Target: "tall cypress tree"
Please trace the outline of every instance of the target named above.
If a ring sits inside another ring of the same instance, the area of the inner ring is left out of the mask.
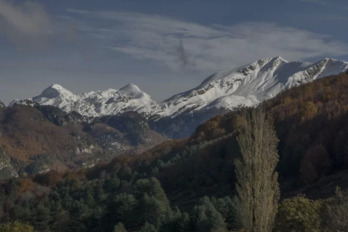
[[[245,232],[271,232],[277,210],[277,206],[279,198],[279,191],[278,176],[275,170],[279,157],[277,151],[278,140],[272,124],[266,117],[265,113],[258,109],[254,109],[244,113],[246,122],[245,126],[241,131],[237,139],[240,149],[241,156],[235,160],[235,170],[237,179],[236,188],[239,200],[238,205],[241,223]]]

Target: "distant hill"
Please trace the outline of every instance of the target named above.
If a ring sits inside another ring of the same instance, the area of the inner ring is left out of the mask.
[[[21,175],[25,173],[30,174],[45,172],[51,169],[61,170],[70,169],[74,169],[92,166],[98,162],[109,160],[117,155],[131,151],[135,153],[143,150],[167,139],[151,130],[148,125],[141,116],[135,113],[129,113],[117,116],[111,116],[107,118],[100,118],[90,121],[76,112],[66,113],[58,108],[51,106],[42,106],[38,105],[30,106],[16,104],[10,107],[4,107],[0,108],[0,178]]]

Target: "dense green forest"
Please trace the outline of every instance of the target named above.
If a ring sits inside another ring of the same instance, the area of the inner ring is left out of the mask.
[[[34,176],[1,181],[0,194],[0,212],[1,222],[0,231],[143,231],[194,231],[205,232],[248,231],[241,217],[240,191],[236,190],[236,183],[243,184],[236,170],[235,162],[243,156],[240,137],[250,121],[244,114],[254,109],[241,109],[222,116],[218,116],[201,125],[189,139],[169,141],[155,147],[140,155],[130,155],[118,157],[109,163],[100,164],[93,168],[72,172],[59,173],[54,171]],[[267,118],[273,123],[275,132],[279,140],[277,148],[279,159],[274,173],[271,168],[272,179],[275,173],[279,173],[280,198],[274,223],[274,231],[305,232],[348,231],[347,175],[348,155],[348,74],[341,74],[322,79],[281,93],[277,97],[262,104],[257,109],[267,113]]]

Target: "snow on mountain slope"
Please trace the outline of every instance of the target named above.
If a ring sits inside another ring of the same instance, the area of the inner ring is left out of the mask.
[[[73,110],[72,107],[72,103],[78,101],[78,96],[74,94],[68,90],[57,84],[53,84],[53,85],[44,90],[40,95],[33,98],[32,100],[40,104],[47,105],[52,105],[62,109],[64,111],[65,111],[69,112]]]
[[[157,103],[147,94],[141,90],[135,84],[130,84],[118,90],[112,89],[101,91],[94,91],[77,95],[72,93],[59,85],[55,84],[46,89],[38,96],[32,98],[33,101],[44,105],[51,105],[56,106],[67,112],[76,111],[83,115],[93,117],[107,115],[117,115],[129,111],[135,111],[149,117],[153,116],[151,120],[157,120],[168,117],[173,118],[180,115],[216,110],[230,110],[241,105],[251,106],[273,97],[283,90],[309,82],[322,77],[346,71],[348,68],[348,62],[326,58],[316,63],[289,62],[280,57],[273,57],[259,60],[247,65],[227,71],[219,72],[209,77],[205,80],[197,87],[191,90],[176,95],[161,103]]]
[[[192,113],[198,111],[210,110],[214,108],[218,109],[223,108],[229,110],[242,105],[250,106],[255,105],[262,101],[273,97],[283,90],[312,81],[318,78],[342,72],[348,69],[348,62],[341,61],[327,58],[314,64],[297,62],[289,62],[280,57],[259,60],[251,64],[228,71],[216,73],[205,80],[197,87],[189,91],[174,96],[163,102],[162,109],[164,110],[158,114],[162,117],[169,116],[173,117],[185,113]]]
[[[346,71],[348,70],[348,62],[344,61],[337,60],[335,59],[326,58],[314,64],[309,66],[308,68],[293,75],[289,77],[285,87],[286,89],[303,84],[310,82],[319,78],[320,78]]]
[[[52,105],[58,107],[67,112],[75,111],[83,115],[93,117],[108,115],[115,115],[130,111],[135,111],[147,115],[157,110],[159,107],[157,103],[153,101],[149,95],[142,91],[135,84],[129,84],[118,90],[110,89],[103,91],[93,91],[76,95],[65,89],[61,85],[54,84],[46,89],[38,96],[32,98],[33,101],[43,105]]]

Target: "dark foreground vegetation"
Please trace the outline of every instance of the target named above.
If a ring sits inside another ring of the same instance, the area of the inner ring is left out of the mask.
[[[32,177],[3,180],[0,188],[1,222],[0,231],[150,231],[176,231],[223,232],[227,231],[268,232],[339,232],[348,231],[348,195],[346,191],[348,180],[348,74],[343,74],[322,79],[287,91],[260,106],[257,112],[266,112],[267,116],[254,117],[255,110],[242,109],[223,116],[215,117],[197,128],[196,132],[186,140],[166,142],[140,155],[118,157],[112,162],[76,172],[59,173],[54,171]]]

